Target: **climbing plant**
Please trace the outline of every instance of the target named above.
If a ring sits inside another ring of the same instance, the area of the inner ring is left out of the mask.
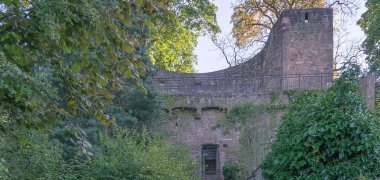
[[[275,128],[279,125],[281,117],[281,112],[286,110],[286,106],[282,101],[278,94],[274,93],[270,93],[270,102],[265,104],[260,104],[244,103],[233,106],[227,114],[227,117],[222,117],[212,129],[220,128],[224,134],[232,133],[234,131],[240,131],[240,150],[236,154],[239,169],[238,176],[240,179],[249,177],[254,170],[259,167],[261,163],[268,151],[267,151],[270,140],[274,137],[275,132]]]
[[[336,81],[333,86],[326,91],[319,92],[313,91],[304,91],[297,93],[290,97],[290,105],[288,110],[284,116],[274,142],[271,147],[271,150],[265,159],[262,166],[263,174],[267,179],[349,179],[362,177],[375,178],[380,176],[380,148],[379,144],[380,140],[380,122],[378,116],[374,115],[365,105],[360,89],[359,82],[360,69],[356,66],[351,66]]]

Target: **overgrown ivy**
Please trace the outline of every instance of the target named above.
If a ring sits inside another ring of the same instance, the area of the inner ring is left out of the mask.
[[[214,130],[218,128],[222,129],[224,134],[228,134],[231,130],[238,129],[245,125],[251,121],[259,120],[260,117],[264,114],[274,115],[275,113],[283,110],[286,109],[286,105],[282,102],[277,100],[273,100],[273,103],[260,104],[248,103],[238,104],[232,107],[230,111],[227,112],[227,116],[220,119],[218,121],[212,128]]]
[[[287,106],[280,97],[280,94],[276,93],[270,93],[269,99],[269,103],[261,104],[245,103],[236,105],[231,108],[226,117],[222,117],[213,128],[214,129],[220,128],[225,135],[234,131],[240,131],[240,149],[236,155],[238,164],[234,164],[233,167],[225,167],[228,168],[239,169],[236,175],[232,175],[231,178],[240,179],[249,177],[251,172],[258,167],[266,155],[269,141],[274,137],[275,130],[280,122],[280,113],[286,110]],[[226,164],[229,166],[232,164]],[[230,169],[226,170],[230,172]]]
[[[374,115],[366,106],[360,90],[359,79],[360,70],[357,66],[352,66],[335,82],[333,86],[326,91],[303,91],[291,94],[289,99],[290,105],[288,110],[284,117],[277,134],[275,142],[271,145],[271,151],[265,159],[262,166],[264,176],[268,179],[349,179],[362,177],[375,178],[380,176],[380,121],[379,116]]]

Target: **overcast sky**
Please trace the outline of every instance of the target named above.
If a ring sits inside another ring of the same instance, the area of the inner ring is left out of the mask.
[[[223,69],[229,67],[225,61],[218,50],[216,48],[208,37],[200,37],[195,52],[198,58],[198,63],[199,64],[195,65],[196,72],[201,73],[206,72],[210,72]],[[233,0],[215,0],[216,5],[218,6],[217,19],[219,25],[223,34],[227,34],[231,32],[232,28],[232,24],[230,22],[231,16],[233,12],[232,5]],[[360,28],[356,25],[356,21],[360,18],[360,16],[366,9],[364,5],[365,1],[363,0],[358,0],[360,3],[360,8],[355,19],[351,22],[347,24],[347,27],[350,31],[350,38],[363,39],[364,35]]]

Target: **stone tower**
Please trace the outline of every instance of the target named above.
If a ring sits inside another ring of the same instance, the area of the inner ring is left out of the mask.
[[[333,61],[333,14],[332,9],[320,9],[294,9],[284,11],[278,19],[269,36],[266,44],[262,51],[248,61],[239,65],[219,71],[207,73],[186,74],[164,71],[157,72],[157,76],[150,78],[155,85],[164,95],[174,97],[175,101],[167,105],[167,109],[173,114],[171,122],[168,127],[173,133],[170,140],[176,143],[186,143],[191,149],[192,155],[199,160],[203,166],[200,171],[205,179],[222,179],[222,168],[226,160],[235,159],[240,147],[240,131],[235,131],[229,134],[223,134],[221,130],[212,128],[220,118],[225,117],[225,111],[230,109],[233,105],[248,102],[259,104],[268,103],[272,92],[280,93],[284,90],[295,89],[324,89],[332,85]],[[281,118],[265,118],[263,126],[268,126],[267,129],[275,128]],[[270,130],[263,130],[263,141],[269,141]],[[264,146],[258,142],[258,146]],[[262,159],[264,155],[261,156],[258,160]]]
[[[320,73],[331,74],[333,70],[333,14],[332,9],[305,9],[301,10],[288,10],[282,13],[280,21],[280,32],[282,36],[281,40],[282,48],[282,75],[307,74],[318,74]]]

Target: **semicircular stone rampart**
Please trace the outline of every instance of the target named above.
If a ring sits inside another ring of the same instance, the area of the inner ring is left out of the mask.
[[[256,104],[263,104],[272,101],[274,96],[279,100],[286,101],[287,97],[283,95],[282,90],[307,89],[324,89],[330,86],[333,80],[333,14],[331,9],[306,9],[300,10],[294,9],[283,12],[273,28],[262,51],[250,60],[239,65],[215,72],[186,74],[166,71],[159,71],[155,76],[150,78],[153,83],[168,99],[166,108],[171,113],[171,120],[165,127],[172,135],[168,138],[174,143],[185,143],[190,147],[191,155],[201,161],[200,173],[204,179],[223,179],[222,168],[225,162],[229,160],[237,160],[244,161],[252,171],[259,167],[269,149],[268,145],[275,135],[275,130],[280,123],[283,112],[277,112],[271,115],[264,113],[256,116],[242,127],[238,125],[237,129],[231,129],[230,134],[226,134],[219,128],[215,128],[221,120],[228,118],[226,111],[231,109],[233,105],[248,102]],[[369,106],[374,106],[375,83],[376,77],[368,77],[361,80],[362,87]],[[262,179],[259,169],[255,174],[255,179]],[[241,143],[245,137],[249,137],[249,143]],[[249,154],[244,154],[243,148],[249,149]],[[208,152],[214,152],[212,157],[208,156]],[[206,173],[207,169],[213,170]],[[259,106],[249,106],[255,108]]]
[[[323,89],[328,87],[332,84],[333,62],[333,16],[332,9],[296,9],[284,11],[271,31],[263,50],[251,59],[239,65],[222,70],[208,73],[178,73],[161,70],[154,77],[150,78],[155,86],[163,93],[188,98],[183,98],[173,106],[189,106],[197,108],[208,107],[228,107],[237,102],[251,101],[260,103],[268,101],[268,94],[272,92],[281,92],[282,90],[297,89]]]
[[[227,118],[225,110],[230,110],[233,105],[248,102],[259,104],[269,103],[275,93],[278,99],[287,100],[282,94],[282,90],[305,89],[323,89],[328,87],[332,84],[333,60],[333,14],[331,9],[307,9],[299,10],[295,9],[284,11],[273,28],[262,51],[251,59],[239,65],[215,72],[186,74],[166,71],[159,71],[155,76],[150,78],[153,84],[157,88],[171,100],[166,107],[171,113],[171,120],[165,127],[172,135],[168,138],[175,143],[184,143],[189,146],[192,156],[200,160],[202,166],[200,174],[206,179],[223,179],[222,168],[225,162],[229,160],[235,160],[239,158],[242,134],[245,131],[234,130],[229,134],[224,134],[221,129],[215,129],[220,119]],[[274,130],[280,122],[282,112],[271,115],[260,115],[255,123],[248,125],[257,127],[252,133],[252,144],[256,149],[249,162],[251,170],[257,168],[267,152],[269,142],[274,134]],[[207,166],[213,167],[212,171],[207,172]],[[212,151],[214,156],[209,157],[207,152]],[[206,162],[205,156],[209,158]]]

